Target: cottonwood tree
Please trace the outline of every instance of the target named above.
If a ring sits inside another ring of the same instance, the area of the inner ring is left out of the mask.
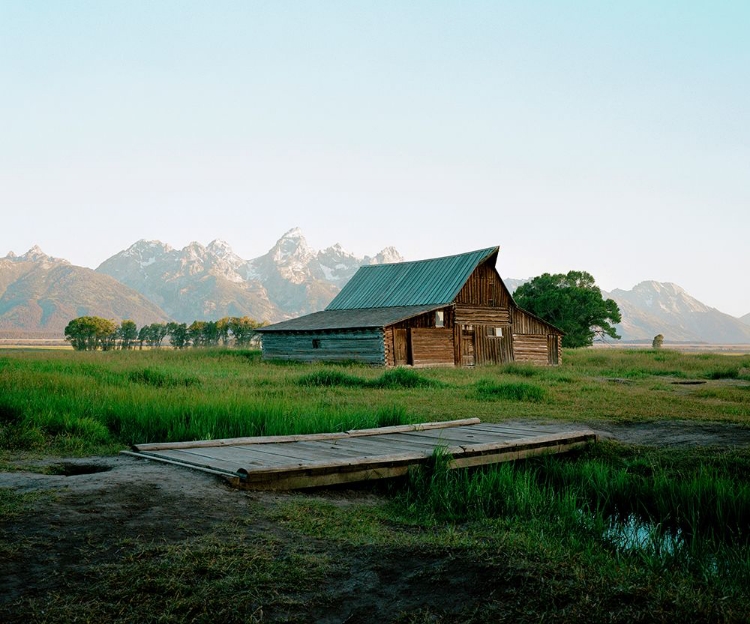
[[[120,349],[127,350],[132,349],[134,344],[138,341],[138,330],[135,322],[131,320],[123,320],[120,325],[117,331],[117,335],[119,342]]]
[[[565,332],[562,344],[566,347],[579,347],[591,345],[595,335],[600,334],[616,339],[621,337],[615,332],[614,324],[621,322],[621,314],[615,301],[611,299],[604,299],[592,275],[583,271],[571,271],[566,274],[543,274],[520,286],[514,293],[514,298],[518,305],[557,327]]]
[[[171,322],[167,324],[167,331],[172,347],[176,349],[182,349],[188,346],[189,342],[187,325],[184,323]]]
[[[115,322],[110,320],[94,316],[81,316],[69,322],[64,331],[65,339],[70,342],[74,349],[79,350],[95,350],[99,348],[106,350],[113,347],[111,346],[115,343],[117,326]]]
[[[189,341],[193,347],[205,346],[204,337],[204,333],[206,322],[204,321],[193,321],[187,328],[187,333]]]
[[[262,325],[262,324],[246,316],[241,317],[231,317],[229,321],[229,326],[233,336],[236,347],[244,348],[248,347],[256,333],[255,330]]]

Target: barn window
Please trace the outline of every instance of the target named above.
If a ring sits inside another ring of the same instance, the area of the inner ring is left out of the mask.
[[[313,339],[312,341],[312,345],[313,349],[319,349],[321,346],[321,340],[319,339]]]
[[[497,337],[502,337],[503,335],[503,331],[502,327],[496,327],[492,329],[494,330],[493,331],[492,335],[496,336]]]
[[[439,328],[444,327],[444,311],[440,310],[439,310],[435,312],[435,327]]]

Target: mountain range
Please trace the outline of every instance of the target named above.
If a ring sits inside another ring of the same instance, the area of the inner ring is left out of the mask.
[[[362,265],[401,262],[402,256],[391,246],[373,256],[357,257],[336,244],[318,252],[310,247],[298,227],[285,233],[267,253],[249,261],[237,256],[226,242],[216,240],[205,246],[196,241],[179,250],[161,242],[141,240],[103,262],[96,270],[75,266],[64,260],[48,256],[36,247],[20,257],[11,253],[0,259],[0,335],[60,336],[70,319],[86,314],[116,319],[132,319],[139,325],[170,320],[189,323],[195,320],[213,320],[227,316],[245,316],[273,322],[323,309]],[[630,290],[617,289],[603,294],[617,301],[624,319],[617,329],[624,341],[649,341],[660,332],[667,342],[750,343],[750,313],[740,320],[699,302],[675,284],[644,281]],[[511,292],[527,280],[503,278]]]

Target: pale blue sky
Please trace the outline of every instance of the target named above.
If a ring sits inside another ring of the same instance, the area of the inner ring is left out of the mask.
[[[0,0],[0,255],[38,244],[48,253],[91,268],[141,238],[159,239],[176,247],[223,238],[244,258],[262,255],[286,229],[299,225],[316,249],[337,243],[362,256],[393,244],[408,260],[444,255],[500,244],[499,273],[508,278],[579,269],[590,271],[604,289],[628,288],[645,279],[676,282],[703,302],[737,316],[750,311],[750,1],[600,2],[261,2]]]

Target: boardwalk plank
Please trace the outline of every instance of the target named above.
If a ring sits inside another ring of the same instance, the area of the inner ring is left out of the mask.
[[[158,445],[143,445],[129,454],[148,459],[167,462],[220,474],[236,487],[259,489],[294,489],[405,475],[410,466],[428,461],[437,446],[443,446],[452,457],[451,467],[460,468],[514,460],[541,454],[564,452],[596,440],[596,435],[591,430],[569,431],[571,425],[511,425],[478,423],[477,418],[445,423],[424,423],[417,426],[394,427],[337,434],[318,434],[311,436],[279,436],[258,442],[256,438],[211,441],[210,446],[201,442]]]

